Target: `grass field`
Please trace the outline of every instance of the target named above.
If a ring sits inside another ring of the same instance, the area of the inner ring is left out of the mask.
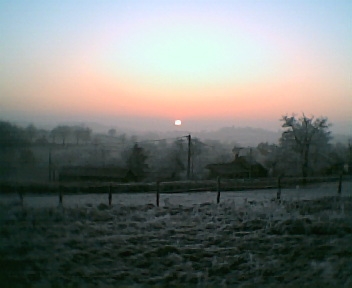
[[[171,197],[159,208],[150,203],[141,204],[136,193],[135,203],[120,203],[116,201],[110,208],[106,202],[83,203],[79,205],[55,206],[21,206],[18,200],[0,202],[0,287],[301,287],[352,287],[352,197],[326,196],[322,195],[311,199],[288,198],[279,203],[268,198],[239,201],[228,199],[224,196],[218,205],[212,201],[180,204]]]

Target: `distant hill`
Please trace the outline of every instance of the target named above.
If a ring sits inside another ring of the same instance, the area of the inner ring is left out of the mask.
[[[279,132],[275,132],[268,130],[258,128],[244,127],[224,127],[217,130],[207,131],[191,132],[191,136],[198,138],[202,140],[215,140],[221,142],[230,144],[235,143],[241,146],[258,146],[256,145],[262,142],[277,143],[281,133]],[[181,131],[157,132],[151,134],[155,137],[165,138],[168,139],[188,135],[190,132],[179,130]],[[150,137],[151,133],[144,133],[139,135],[145,139]]]
[[[44,121],[35,121],[31,122],[23,119],[27,117],[3,117],[8,119],[0,119],[3,121],[9,121],[20,126],[25,127],[31,123],[35,125],[39,128],[50,130],[58,125],[82,125],[91,128],[94,133],[107,134],[110,128],[115,128],[118,135],[125,133],[128,136],[136,135],[140,139],[171,139],[187,135],[189,134],[189,132],[178,129],[171,131],[164,132],[145,129],[143,132],[141,130],[130,128],[133,127],[138,127],[137,125],[129,125],[128,121],[117,121],[115,125],[102,124],[102,123],[90,121],[71,121],[55,122],[55,120],[41,119]],[[250,127],[238,127],[233,126],[229,127],[223,127],[217,130],[195,131],[191,132],[192,137],[196,137],[202,140],[214,140],[230,144],[235,143],[241,146],[256,146],[262,142],[277,144],[282,132]],[[341,143],[347,145],[349,140],[352,139],[352,135],[348,135],[341,133],[332,133],[332,143]]]
[[[278,143],[278,139],[280,138],[281,134],[280,132],[275,132],[259,128],[245,127],[237,127],[231,126],[233,127],[224,127],[218,130],[212,131],[205,131],[197,133],[194,133],[196,137],[203,139],[214,139],[223,142],[228,143],[235,142],[242,146],[256,146],[262,142],[274,143]]]
[[[249,146],[256,146],[260,143],[264,142],[268,142],[270,144],[278,144],[282,131],[278,131],[276,132],[264,129],[259,128],[247,127],[237,127],[234,126],[230,127],[224,127],[217,130],[207,131],[191,132],[192,137],[196,137],[202,140],[214,140],[229,144],[234,143],[244,147]],[[184,136],[190,133],[186,131],[170,131],[168,132],[157,132],[137,133],[135,134],[145,139],[151,139],[164,138],[168,139],[176,137]],[[336,134],[332,133],[332,143],[338,143],[347,144],[349,139],[352,137],[342,134]]]
[[[346,145],[352,140],[352,136],[350,136],[343,134],[336,134],[332,133],[333,139],[332,138],[332,143],[341,143],[345,145]]]

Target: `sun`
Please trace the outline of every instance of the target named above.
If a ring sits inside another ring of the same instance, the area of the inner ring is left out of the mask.
[[[181,126],[182,123],[181,120],[175,120],[175,126]]]

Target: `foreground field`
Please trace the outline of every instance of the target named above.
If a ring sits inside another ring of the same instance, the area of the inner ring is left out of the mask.
[[[88,204],[82,207],[71,208],[59,207],[23,207],[17,202],[0,205],[0,282],[3,287],[183,287],[352,287],[352,198],[325,197],[321,199],[289,201],[278,203],[271,200],[236,203],[229,201],[217,205],[213,203],[196,204],[191,206],[171,205],[158,208],[151,204],[143,205],[114,205],[110,208],[105,204],[94,205]]]

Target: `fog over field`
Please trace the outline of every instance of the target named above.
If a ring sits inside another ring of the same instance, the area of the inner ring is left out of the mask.
[[[352,288],[352,92],[351,88],[352,42],[351,23],[352,1],[266,0],[123,0],[86,1],[0,0],[0,288],[134,287],[138,288],[179,287],[213,288],[224,287],[313,287]]]
[[[196,135],[203,135],[210,139],[216,139],[221,141],[229,137],[229,133],[225,134],[225,129],[233,128],[236,132],[237,139],[240,139],[244,135],[257,132],[257,136],[251,145],[268,140],[268,142],[275,142],[279,138],[281,130],[279,120],[282,115],[280,114],[270,120],[261,121],[254,118],[242,119],[236,119],[236,117],[230,117],[227,119],[220,119],[216,118],[212,119],[203,118],[197,119],[184,119],[180,127],[175,127],[173,118],[126,116],[117,117],[102,115],[97,116],[71,115],[60,115],[44,114],[38,115],[26,112],[15,112],[1,111],[0,107],[1,116],[1,120],[9,121],[23,127],[33,124],[38,127],[50,130],[59,125],[84,125],[92,128],[92,130],[98,133],[105,133],[109,128],[114,128],[122,133],[141,135],[151,133],[156,133],[162,135],[178,134],[182,131],[190,132]],[[341,142],[352,136],[352,121],[338,121],[331,119],[332,123],[331,130],[337,141]]]

